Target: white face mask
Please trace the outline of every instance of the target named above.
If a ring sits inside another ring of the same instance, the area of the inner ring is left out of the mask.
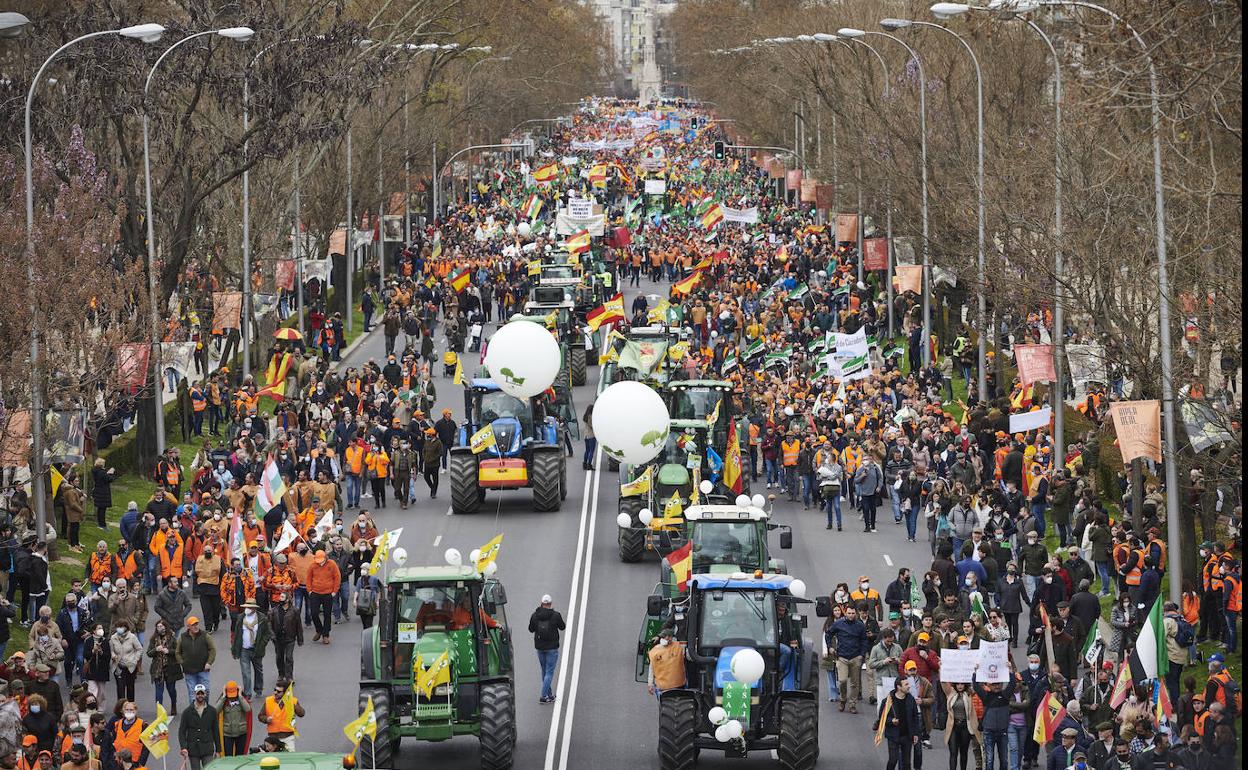
[[[667,646],[670,644],[670,640],[667,638],[660,638],[659,643],[662,646]]]
[[[1046,584],[1050,584],[1053,582],[1053,578],[1051,576],[1047,576],[1043,579]]]
[[[861,589],[864,591],[868,590],[870,584],[866,581],[859,583]]]
[[[124,718],[127,720],[132,720],[136,718],[138,712],[127,710],[124,713]]]
[[[214,521],[219,521],[223,518],[222,517],[220,513],[215,513],[213,516]]]
[[[104,630],[102,629],[96,629],[94,633],[95,638],[103,638],[104,636]]]
[[[251,609],[246,609],[244,613],[246,617],[251,617],[255,615],[255,610]]]

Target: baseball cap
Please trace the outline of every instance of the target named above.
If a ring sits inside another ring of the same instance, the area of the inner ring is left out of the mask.
[[[1102,669],[1108,671],[1112,671],[1114,668],[1114,662],[1106,660],[1102,664]]]
[[[921,632],[916,636],[917,641],[926,642],[930,641],[930,635],[926,632]]]
[[[199,683],[194,686],[194,692],[197,693],[202,692],[207,693],[207,687],[204,683]]]
[[[33,735],[29,734],[24,736],[22,740],[22,746],[30,746],[37,745],[39,739]]]
[[[185,624],[188,628],[200,622],[199,617],[192,615],[186,618]]]
[[[544,594],[540,599],[541,604],[549,604],[553,603],[552,597],[548,594]]]
[[[224,691],[227,695],[234,696],[238,694],[239,690],[239,684],[235,681],[231,680],[226,683]]]
[[[915,661],[911,660],[906,662],[905,667],[905,671],[917,671],[918,666]]]
[[[1210,662],[1214,662],[1225,663],[1225,657],[1222,653],[1218,652],[1209,656],[1208,661]]]
[[[969,643],[970,639],[964,635],[958,636],[956,641],[958,644],[965,643]]]

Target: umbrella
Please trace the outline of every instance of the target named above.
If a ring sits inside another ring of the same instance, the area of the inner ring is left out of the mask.
[[[276,330],[273,336],[277,339],[291,341],[296,340],[301,340],[302,336],[298,330],[290,327],[284,327]]]

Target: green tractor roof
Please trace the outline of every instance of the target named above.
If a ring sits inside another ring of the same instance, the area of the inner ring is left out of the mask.
[[[284,752],[272,754],[253,754],[231,757],[219,757],[209,763],[214,770],[251,770],[261,767],[260,762],[266,758],[276,758],[280,763],[279,770],[340,770],[345,767],[343,754],[318,753],[314,752]],[[350,767],[355,767],[354,762]]]
[[[437,583],[451,581],[480,581],[484,578],[474,567],[466,565],[457,566],[445,565],[437,566],[402,567],[391,570],[388,575],[387,584],[404,583]]]

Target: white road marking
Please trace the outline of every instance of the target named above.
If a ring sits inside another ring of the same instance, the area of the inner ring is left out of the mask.
[[[589,491],[596,472],[592,471],[586,474],[582,498],[582,507],[575,549],[576,553],[569,591],[569,600],[565,622],[573,626],[579,619],[578,613],[579,597],[576,589],[579,582],[587,549],[582,547],[586,530],[590,504]],[[553,770],[558,745],[557,741],[569,663],[565,659],[559,669],[555,691],[556,699],[549,729],[544,765],[544,770]],[[566,650],[570,635],[565,635],[562,647]]]
[[[563,733],[563,742],[560,755],[559,770],[567,770],[571,740],[574,712],[579,684],[579,679],[583,657],[581,653],[585,637],[585,626],[588,613],[586,609],[582,611],[578,619],[575,649],[573,656],[573,670]],[[590,510],[590,525],[584,549],[587,554],[584,577],[581,586],[581,605],[587,609],[592,571],[592,550],[598,517],[597,512],[598,494],[602,475],[592,471],[594,479]],[[600,447],[595,454],[595,467],[601,464],[602,451]]]
[[[435,547],[435,548],[439,546],[442,539],[442,535],[440,534],[434,539],[433,543],[433,547]]]
[[[887,566],[891,566],[894,564],[891,558],[888,554],[883,554],[883,558]]]
[[[449,505],[447,509],[445,515],[447,516],[451,516],[453,512],[452,508]]]

